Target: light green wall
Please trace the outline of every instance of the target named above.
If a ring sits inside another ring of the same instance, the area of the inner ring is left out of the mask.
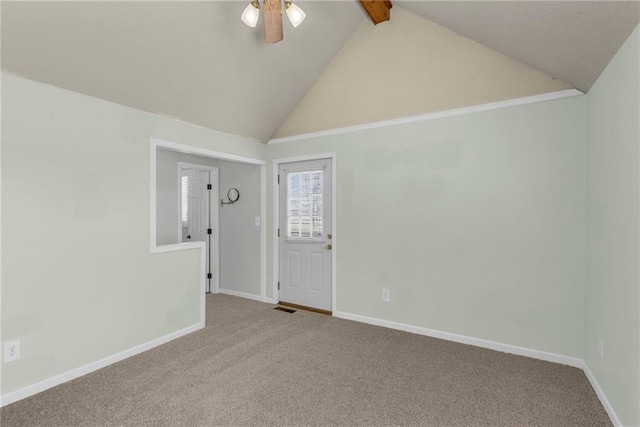
[[[198,250],[149,255],[149,141],[151,137],[257,158],[264,158],[264,145],[136,110],[2,73],[2,341],[21,338],[23,359],[2,365],[2,395],[195,324],[199,322],[200,260]]]
[[[261,217],[261,166],[220,160],[220,198],[227,200],[227,191],[231,188],[237,188],[241,196],[237,202],[220,208],[220,288],[257,296],[261,295],[261,264],[262,238],[261,227],[255,227],[255,217]]]
[[[591,89],[587,98],[588,144],[587,177],[587,263],[585,360],[624,425],[640,425],[640,151],[640,28],[638,26]],[[604,342],[604,358],[600,359],[598,339]]]
[[[337,227],[336,234],[337,266],[337,310],[577,357],[582,357],[584,331],[585,157],[585,97],[560,100],[435,120],[269,145],[267,151],[268,160],[335,151],[337,155]],[[272,293],[272,259],[268,259],[268,296]],[[381,288],[391,290],[391,303],[381,302]],[[272,213],[270,196],[267,212]]]

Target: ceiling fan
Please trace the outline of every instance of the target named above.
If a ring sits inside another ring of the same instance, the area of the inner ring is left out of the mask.
[[[282,0],[262,0],[264,11],[264,17],[265,39],[266,43],[277,43],[283,39],[282,13]],[[359,0],[360,3],[376,25],[381,22],[390,20],[390,10],[392,5],[390,0]],[[241,20],[249,27],[255,28],[258,22],[261,4],[259,0],[253,0],[244,10],[241,16]],[[284,0],[284,8],[289,19],[294,28],[299,26],[304,20],[306,16],[304,11],[290,0]]]
[[[270,43],[275,43],[283,40],[282,14],[282,0],[263,0],[264,14],[265,42]],[[259,0],[253,0],[245,9],[241,16],[241,20],[250,27],[254,28],[257,24],[260,11],[260,5]],[[287,0],[284,5],[287,15],[292,25],[296,27],[300,25],[306,16],[303,10],[292,2]]]

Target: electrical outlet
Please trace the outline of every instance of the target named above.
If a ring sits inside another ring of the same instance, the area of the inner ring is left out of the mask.
[[[255,217],[255,225],[256,227],[260,227],[261,220],[260,217]]]
[[[13,361],[20,359],[20,340],[14,340],[16,341],[5,342],[4,347],[4,359],[5,363]]]
[[[390,290],[386,288],[382,289],[382,301],[385,302],[389,302],[390,300]]]
[[[600,359],[604,359],[604,345],[602,339],[599,339],[598,342],[598,346]]]

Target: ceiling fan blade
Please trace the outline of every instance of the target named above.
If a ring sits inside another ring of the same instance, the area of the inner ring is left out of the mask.
[[[281,0],[264,0],[264,15],[265,41],[268,43],[275,43],[281,41],[283,38],[282,9]]]

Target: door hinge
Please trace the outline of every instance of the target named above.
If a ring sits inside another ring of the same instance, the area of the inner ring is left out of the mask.
[[[277,289],[280,290],[280,282],[278,281],[277,285]]]
[[[278,227],[277,232],[277,237],[280,237],[280,230]]]
[[[212,184],[207,184],[207,190],[211,190],[212,188]]]
[[[207,279],[212,279],[212,273],[207,273]]]
[[[210,228],[207,229],[207,234],[211,235],[212,233],[212,229]]]
[[[278,174],[277,177],[277,183],[280,184],[280,174]]]

